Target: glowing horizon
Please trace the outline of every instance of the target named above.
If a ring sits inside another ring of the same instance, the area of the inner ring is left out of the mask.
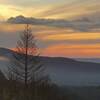
[[[41,55],[48,56],[56,56],[65,57],[82,58],[100,58],[100,44],[99,39],[100,41],[100,36],[98,32],[72,32],[70,33],[66,30],[61,28],[44,26],[38,26],[32,25],[34,26],[31,26],[33,30],[33,34],[35,32],[34,36],[35,35],[39,45],[40,45],[39,48]],[[24,29],[24,25],[17,24],[11,25],[8,24],[3,26],[1,23],[0,28],[0,30],[1,28],[3,33],[4,31],[4,37],[5,35],[7,39],[11,37],[11,36],[16,37],[15,39],[16,41],[14,42],[13,42],[14,40],[13,39],[8,41],[7,42],[9,48],[14,50],[15,48],[15,46],[18,39],[19,41],[19,32],[21,35],[22,30]],[[5,26],[7,27],[6,29],[4,28]],[[60,34],[63,33],[64,31],[64,34]],[[60,32],[62,33],[59,33]],[[9,47],[10,46],[12,47]]]

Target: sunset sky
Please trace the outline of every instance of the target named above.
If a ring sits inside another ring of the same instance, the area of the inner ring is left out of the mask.
[[[4,23],[8,18],[17,16],[22,15],[26,17],[31,17],[39,19],[54,19],[58,21],[60,20],[61,22],[59,26],[53,25],[49,26],[48,24],[42,25],[32,25],[33,33],[35,33],[36,37],[38,41],[37,45],[38,45],[40,49],[41,55],[48,56],[54,56],[83,58],[100,58],[100,0],[0,0],[0,21],[2,22],[0,25],[0,46],[3,47],[11,48],[15,48],[16,42],[19,38],[19,33],[21,33],[24,28],[24,25],[18,24],[10,24]],[[64,20],[66,20],[66,23],[62,22]]]

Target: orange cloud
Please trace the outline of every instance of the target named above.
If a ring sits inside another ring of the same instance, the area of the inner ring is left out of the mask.
[[[78,57],[76,58],[81,57],[89,57],[87,58],[94,57],[100,57],[100,44],[88,45],[69,45],[63,44],[60,44],[56,45],[50,46],[44,49],[43,48],[42,55],[49,56],[58,56],[73,57]]]
[[[87,40],[100,39],[100,33],[94,33],[96,34],[92,33],[73,33],[69,34],[65,33],[67,34],[59,33],[61,34],[56,34],[46,35],[42,37],[42,35],[40,39],[44,40],[45,41],[50,41],[55,40],[53,41],[64,40]]]

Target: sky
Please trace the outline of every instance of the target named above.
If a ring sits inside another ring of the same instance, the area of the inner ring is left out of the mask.
[[[0,0],[0,15],[1,19],[5,19],[10,17],[13,16],[21,15],[34,17],[43,18],[64,19],[73,19],[77,17],[90,15],[93,14],[98,13],[100,10],[100,0]]]
[[[38,41],[37,45],[38,45],[40,49],[41,55],[48,56],[53,56],[81,58],[100,58],[100,0],[0,0],[0,21],[5,21],[9,18],[11,17],[15,17],[19,15],[22,15],[26,17],[33,17],[39,19],[54,19],[58,21],[61,20],[61,21],[58,26],[54,24],[55,25],[48,26],[48,24],[42,25],[32,25],[33,33],[35,33],[35,34]],[[0,47],[14,48],[16,44],[16,42],[19,38],[19,33],[21,33],[24,28],[24,25],[17,24],[9,24],[1,23],[0,26]],[[65,22],[62,21],[65,20]]]

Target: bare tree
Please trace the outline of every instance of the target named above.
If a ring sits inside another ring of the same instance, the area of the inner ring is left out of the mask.
[[[17,43],[16,49],[16,53],[13,54],[13,58],[12,61],[13,63],[11,67],[10,65],[10,69],[9,67],[11,73],[12,73],[14,79],[15,79],[21,82],[24,82],[26,88],[28,85],[28,84],[34,81],[38,81],[36,80],[40,78],[38,77],[41,77],[41,72],[43,69],[43,67],[39,59],[39,54],[38,49],[35,43],[36,43],[36,41],[34,35],[33,36],[32,31],[29,25],[27,24],[24,31],[23,32],[20,36],[20,40]]]

